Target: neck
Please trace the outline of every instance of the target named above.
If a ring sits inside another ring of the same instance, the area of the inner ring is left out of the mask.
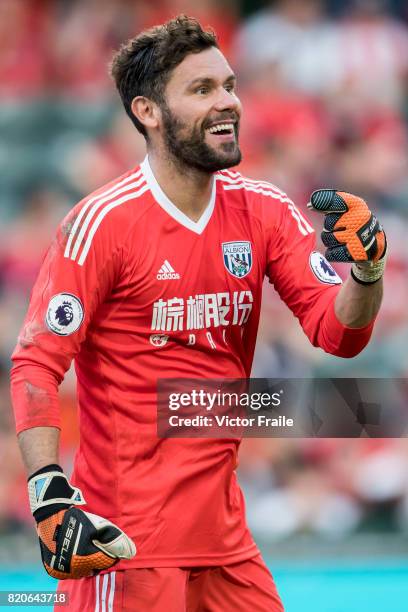
[[[193,221],[198,221],[205,210],[210,200],[213,184],[213,173],[201,171],[195,168],[187,166],[169,158],[152,150],[148,150],[149,162],[154,175],[161,188],[171,202]]]

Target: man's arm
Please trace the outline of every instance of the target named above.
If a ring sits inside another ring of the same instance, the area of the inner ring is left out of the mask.
[[[323,244],[327,247],[326,256],[329,261],[340,262],[353,262],[351,276],[340,289],[335,302],[335,314],[341,323],[351,328],[362,328],[374,321],[381,305],[383,290],[382,276],[384,271],[387,248],[385,234],[381,225],[363,200],[357,196],[334,190],[324,189],[313,192],[308,207],[324,214],[324,228],[321,235]]]
[[[309,208],[325,214],[322,242],[327,247],[326,258],[316,251],[313,228],[291,202],[288,208],[283,207],[275,209],[280,215],[266,228],[267,242],[267,266],[266,273],[281,297],[299,320],[311,343],[336,356],[350,358],[358,354],[368,343],[381,302],[382,292],[382,277],[385,262],[386,240],[382,228],[363,200],[349,194],[332,190],[320,190],[312,194]],[[328,261],[352,263],[351,278],[345,281],[344,285]]]
[[[54,427],[35,427],[22,431],[18,436],[18,440],[21,453],[27,472],[28,476],[48,465],[59,463],[59,442],[60,432],[58,428]]]
[[[376,318],[381,305],[383,293],[383,282],[382,278],[372,284],[363,285],[357,282],[350,276],[344,283],[336,297],[335,304],[335,313],[340,322],[344,325],[351,328],[363,328]]]
[[[86,502],[81,490],[69,481],[58,461],[60,415],[58,399],[58,388],[86,336],[88,327],[98,307],[109,293],[113,285],[118,263],[109,230],[96,234],[83,265],[65,255],[68,237],[73,235],[65,229],[73,225],[79,209],[75,209],[61,225],[44,261],[32,293],[29,309],[15,350],[12,357],[11,393],[20,448],[28,474],[28,490],[30,507],[36,522],[43,564],[48,574],[58,579],[75,579],[94,575],[99,571],[110,568],[120,559],[133,557],[136,551],[134,544],[120,528],[105,518],[80,509]]]
[[[105,518],[81,510],[77,507],[86,503],[80,490],[70,484],[58,462],[60,429],[53,427],[35,427],[20,432],[18,439],[23,460],[29,476],[28,487],[30,506],[36,521],[43,564],[47,572],[53,577],[59,579],[86,577],[113,566],[120,558],[130,559],[137,552],[134,544],[122,530]]]

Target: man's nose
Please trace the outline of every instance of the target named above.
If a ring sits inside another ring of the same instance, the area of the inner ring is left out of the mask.
[[[234,110],[238,115],[240,112],[241,107],[240,102],[236,95],[222,87],[217,94],[217,98],[214,106],[217,111],[220,111],[229,109]]]

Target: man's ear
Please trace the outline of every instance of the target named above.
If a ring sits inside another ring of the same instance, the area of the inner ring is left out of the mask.
[[[132,100],[131,107],[132,112],[139,121],[148,129],[153,129],[158,127],[159,123],[160,112],[158,106],[150,99],[143,96],[137,96]]]

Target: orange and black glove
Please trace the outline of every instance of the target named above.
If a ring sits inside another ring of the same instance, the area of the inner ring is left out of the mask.
[[[353,262],[351,273],[355,281],[364,284],[371,284],[383,276],[387,246],[385,234],[380,223],[370,210],[363,199],[351,194],[330,189],[322,189],[313,192],[308,208],[325,214],[324,227],[321,236],[323,244],[327,247],[326,256],[327,260],[337,262]]]
[[[31,509],[36,520],[43,564],[49,575],[57,579],[76,579],[93,575],[114,565],[120,559],[131,559],[136,553],[136,547],[130,538],[118,527],[106,519],[99,516],[82,510],[75,506],[86,504],[80,489],[71,485],[60,466],[53,464],[45,467],[31,475],[28,481],[29,496]]]

